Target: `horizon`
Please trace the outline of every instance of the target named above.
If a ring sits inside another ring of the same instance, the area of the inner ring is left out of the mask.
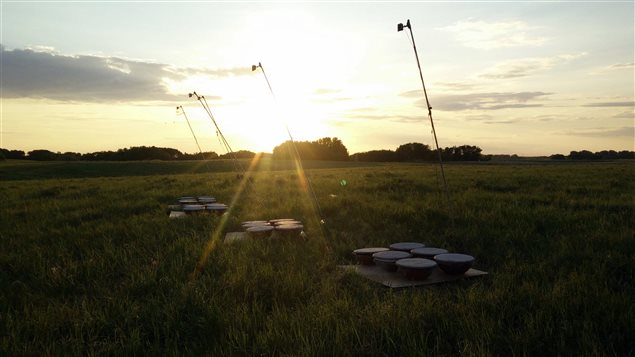
[[[130,149],[136,147],[155,147],[165,149],[175,149],[177,148],[163,147],[152,145],[135,145],[122,148],[82,152],[70,150],[71,151],[55,151],[44,148],[39,148],[31,150],[9,149],[7,150],[16,150],[23,151],[26,157],[30,151],[39,150],[46,150],[58,154],[72,153],[81,155],[99,152],[116,152],[123,149]],[[573,152],[591,151],[593,153],[605,151],[616,151],[614,152],[626,151],[633,152],[633,150],[626,150],[606,149],[594,151],[585,149],[580,149],[578,150],[572,150],[568,152],[564,152],[552,153],[544,155],[520,155],[516,153],[488,153],[483,151],[481,154],[484,156],[515,156],[527,158],[537,157],[547,157],[559,154],[567,155]],[[232,152],[248,151],[255,154],[268,155],[272,155],[274,152],[259,151],[255,151],[243,149],[237,149]],[[371,151],[379,151],[386,150],[395,151],[397,147],[393,149],[373,149],[365,151],[351,152],[349,150],[349,156],[352,156],[356,154],[365,153]],[[203,154],[212,152],[220,156],[228,154],[228,153],[213,151],[204,151]],[[182,154],[195,155],[200,152],[190,152],[184,151],[178,149]],[[429,146],[432,151],[436,153],[436,149],[432,148],[429,144],[421,143]],[[406,145],[411,143],[402,143]],[[1,149],[7,149],[5,148],[0,148]]]
[[[635,87],[634,2],[486,3],[168,3],[42,2],[2,2],[1,66],[0,147],[13,150],[87,153],[136,146],[171,147],[187,153],[199,152],[183,116],[176,116],[176,106],[183,105],[203,150],[224,153],[210,120],[188,93],[195,91],[207,97],[216,120],[231,146],[255,152],[271,152],[274,146],[288,140],[285,123],[296,141],[312,141],[324,137],[339,137],[351,154],[373,150],[392,150],[408,142],[434,143],[412,46],[405,32],[397,32],[397,24],[410,19],[431,106],[440,147],[475,145],[489,155],[546,156],[574,151],[633,150]],[[262,62],[277,98],[276,106],[260,70],[252,72],[251,66]]]

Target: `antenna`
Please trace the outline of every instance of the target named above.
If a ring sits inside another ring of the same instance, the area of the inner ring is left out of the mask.
[[[183,114],[185,118],[189,128],[193,136],[197,146],[201,155],[201,159],[203,159],[203,155],[202,150],[195,134],[192,128],[189,120],[183,107],[184,106],[177,106],[176,108],[177,112],[177,116],[179,114]]]
[[[439,165],[440,165],[443,182],[447,201],[448,209],[450,212],[451,205],[449,193],[446,179],[444,169],[440,147],[439,146],[435,128],[432,115],[432,108],[430,104],[425,85],[423,77],[420,63],[412,30],[411,24],[409,18],[404,26],[404,24],[400,23],[397,26],[397,31],[400,32],[404,30],[404,28],[408,28],[416,59],[422,85],[427,107],[428,112],[428,116],[430,120],[435,143],[438,155]]]
[[[322,213],[321,208],[317,200],[317,197],[313,188],[310,178],[307,176],[308,187],[313,199],[313,202],[318,213],[320,220],[320,226],[322,227],[325,223]],[[294,155],[299,166],[299,169],[304,172],[301,159],[294,140],[287,123],[283,120],[284,125],[292,145]],[[252,71],[254,71],[258,68],[260,68],[266,81],[273,99],[277,104],[277,99],[269,81],[263,66],[260,61],[257,65],[252,65]]]
[[[187,93],[189,98],[195,97],[200,103],[208,115],[215,127],[217,132],[218,136],[220,136],[221,142],[228,154],[232,157],[234,168],[237,172],[242,172],[242,173],[246,172],[238,160],[226,139],[219,127],[204,96],[198,95],[195,90],[191,93]]]

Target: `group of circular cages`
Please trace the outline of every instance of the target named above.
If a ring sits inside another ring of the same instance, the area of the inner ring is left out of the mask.
[[[213,213],[219,215],[221,215],[227,211],[228,207],[226,204],[216,202],[216,198],[211,196],[200,196],[196,197],[192,196],[184,196],[177,199],[179,205],[172,205],[168,208],[175,211],[182,211],[186,214],[190,215],[192,214]]]
[[[304,230],[304,226],[301,221],[291,218],[278,218],[280,219],[245,221],[240,224],[250,238],[263,239],[274,237],[294,237],[301,236]]]
[[[446,249],[427,247],[421,243],[409,242],[393,243],[387,248],[365,248],[357,249],[353,251],[357,258],[359,263],[363,265],[377,265],[390,272],[399,272],[404,275],[407,279],[416,280],[426,280],[434,271],[438,267],[447,274],[454,275],[462,275],[471,268],[475,260],[473,256],[463,254],[449,253]]]

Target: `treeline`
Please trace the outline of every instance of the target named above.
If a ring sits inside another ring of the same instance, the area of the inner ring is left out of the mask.
[[[555,160],[604,160],[627,159],[635,159],[635,151],[628,151],[624,150],[619,152],[614,150],[605,150],[597,152],[593,152],[586,150],[581,151],[571,151],[568,156],[561,154],[555,154],[550,156],[550,159]]]
[[[345,161],[349,160],[349,154],[347,149],[341,140],[336,137],[332,138],[326,137],[313,141],[287,141],[277,146],[273,149],[272,158],[278,160],[287,160],[295,157],[294,150],[297,150],[299,157],[303,160],[318,160],[341,161]]]
[[[219,155],[213,151],[193,154],[183,153],[176,149],[151,146],[140,146],[121,149],[114,151],[102,151],[84,154],[73,152],[54,152],[42,149],[30,151],[26,153],[20,150],[9,150],[0,148],[0,159],[19,159],[39,161],[125,161],[158,160],[172,161],[179,160],[199,160],[230,159],[233,157],[229,154]],[[236,158],[251,158],[255,156],[254,152],[242,150],[233,153]]]
[[[409,143],[401,145],[395,150],[375,150],[358,153],[351,155],[351,160],[362,161],[397,162],[420,161],[434,161],[438,160],[438,152],[431,149],[429,145],[418,143]],[[466,145],[459,146],[447,147],[441,150],[441,156],[443,161],[472,161],[487,160],[488,157],[482,155],[482,149],[476,146]]]
[[[272,154],[272,160],[287,160],[295,157],[295,149],[302,160],[312,160],[382,162],[417,162],[438,161],[438,153],[428,145],[420,143],[409,143],[401,145],[394,150],[373,150],[349,155],[347,148],[339,138],[324,137],[315,141],[297,141],[293,143],[287,141],[275,147]],[[202,160],[231,159],[235,157],[239,159],[250,159],[256,156],[254,152],[242,150],[229,154],[219,155],[213,151],[193,154],[183,153],[176,149],[151,146],[140,146],[121,149],[114,151],[104,151],[82,154],[74,152],[54,152],[42,149],[26,152],[19,150],[9,150],[0,148],[0,160],[9,159],[45,161],[113,161],[158,160],[172,161],[179,160]],[[441,154],[443,161],[486,161],[506,156],[512,159],[518,159],[518,155],[483,155],[480,147],[468,145],[462,145],[443,148]],[[571,151],[569,155],[557,154],[548,157],[553,160],[602,160],[635,159],[635,151],[625,151],[606,150],[597,152],[583,151]]]

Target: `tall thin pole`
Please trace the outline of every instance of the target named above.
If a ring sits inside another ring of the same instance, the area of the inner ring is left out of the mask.
[[[304,172],[301,159],[294,140],[287,123],[285,120],[282,120],[288,135],[300,170]],[[313,199],[313,202],[318,213],[320,219],[320,223],[322,226],[325,222],[319,203],[311,182],[310,178],[307,176],[308,187]],[[260,68],[266,81],[271,94],[273,98],[275,103],[277,104],[277,99],[262,64],[259,61],[258,65],[252,65],[252,71],[254,71],[258,68]]]
[[[217,131],[221,138],[223,146],[224,146],[226,151],[229,153],[233,160],[234,168],[238,171],[242,171],[244,174],[244,170],[242,166],[238,161],[233,151],[230,146],[219,127],[204,96],[200,96],[195,92],[189,93],[189,97],[195,96],[202,106],[208,115],[215,127]]]
[[[176,109],[181,112],[184,116],[188,125],[189,128],[193,136],[197,146],[201,155],[201,159],[203,159],[203,155],[202,150],[195,134],[185,111],[183,107],[181,106],[177,106]]]
[[[451,204],[445,175],[444,168],[441,151],[439,146],[435,128],[432,115],[432,108],[429,101],[422,73],[422,71],[414,38],[411,25],[408,18],[406,25],[398,24],[398,32],[403,30],[404,26],[409,29],[413,47],[416,59],[422,85],[424,94],[426,101],[428,111],[428,115],[430,120],[435,143],[438,155],[439,162],[446,196],[448,208],[449,210]]]

